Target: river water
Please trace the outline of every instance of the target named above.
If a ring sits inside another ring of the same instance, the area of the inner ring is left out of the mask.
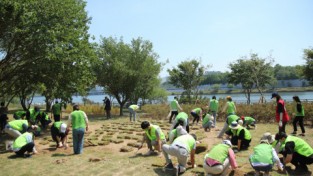
[[[295,95],[299,96],[300,100],[303,101],[313,101],[313,97],[312,92],[283,92],[279,93],[283,99],[287,102],[291,102],[292,101],[292,97]],[[231,96],[234,102],[239,103],[246,103],[247,100],[244,94],[240,93],[236,94],[214,94],[217,98],[218,99],[223,98],[224,100],[227,96]],[[90,96],[85,97],[94,102],[102,104],[104,102],[102,101],[106,95],[88,95]],[[252,93],[250,98],[251,102],[251,103],[255,103],[259,101],[260,97],[260,94],[256,93]],[[35,104],[44,104],[44,97],[40,96],[35,96],[33,102]],[[82,96],[73,96],[73,103],[82,103]],[[265,98],[266,102],[272,101],[271,100],[271,93],[264,93]],[[172,101],[174,99],[174,95],[169,95],[168,97],[168,101]],[[213,94],[211,95],[200,95],[203,97],[210,98],[214,95]],[[117,103],[115,99],[115,101],[113,100],[114,103]]]

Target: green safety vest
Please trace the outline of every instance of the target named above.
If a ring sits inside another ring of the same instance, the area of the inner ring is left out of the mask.
[[[21,131],[23,130],[23,124],[27,125],[28,127],[28,121],[26,120],[14,120],[9,122],[10,127],[16,130]]]
[[[188,114],[184,112],[181,112],[179,113],[178,114],[176,117],[175,116],[176,122],[180,119],[184,119],[184,120],[188,119]]]
[[[238,119],[240,118],[236,115],[229,115],[227,118],[227,123],[230,125],[232,125],[230,124]]]
[[[201,108],[196,108],[192,110],[194,112],[199,115],[202,110]]]
[[[247,117],[249,116],[245,117],[244,118],[244,122],[242,123],[246,124],[250,124],[255,121],[255,119],[251,117]]]
[[[225,159],[229,156],[229,152],[228,151],[230,147],[229,145],[223,144],[218,144],[214,146],[209,152],[209,153],[206,154],[204,158],[207,159],[205,158],[210,158],[215,160],[221,163],[222,164],[224,163]]]
[[[61,124],[64,122],[60,121],[57,121],[59,122],[54,122],[54,124],[53,124],[55,128],[58,128],[56,129],[60,130]]]
[[[43,116],[45,120],[49,120],[49,115],[48,114],[44,112],[40,112],[41,119]]]
[[[211,100],[210,101],[210,105],[209,109],[212,111],[217,112],[218,110],[218,101],[214,99],[213,99]]]
[[[160,132],[159,136],[160,134],[160,139],[163,140],[165,139],[165,135],[164,134],[160,128],[159,126],[155,125],[153,125],[151,124],[149,129],[147,130],[145,130],[145,132],[148,137],[151,141],[156,141],[157,137],[156,136],[156,130],[159,129],[160,129],[159,132]],[[150,134],[149,132],[150,130]]]
[[[301,105],[301,110],[302,108],[301,112],[299,112],[297,111],[297,107],[296,105],[295,110],[296,114],[295,112],[296,116],[305,116],[304,109],[303,105]]]
[[[254,152],[250,159],[252,163],[260,163],[269,164],[273,164],[273,158],[272,151],[273,147],[271,145],[264,143],[258,145],[257,146],[253,148]]]
[[[24,117],[26,115],[26,111],[18,111],[14,113],[16,119],[21,119],[23,115]]]
[[[228,105],[227,110],[227,114],[235,114],[235,105],[233,101],[228,101],[227,103]]]
[[[177,110],[178,109],[177,102],[178,101],[175,100],[171,101],[170,106],[171,110]]]
[[[137,105],[131,105],[128,107],[134,110],[136,110],[140,107]]]
[[[71,116],[72,128],[75,129],[82,128],[86,128],[86,124],[84,114],[84,112],[80,110],[75,110],[77,111],[73,111],[71,114]]]
[[[29,109],[30,115],[30,120],[31,122],[35,122],[36,121],[36,117],[37,117],[40,111],[37,111],[36,113],[35,109]]]
[[[286,143],[292,141],[296,144],[295,145],[294,151],[300,154],[301,155],[308,157],[313,154],[313,150],[309,144],[302,139],[294,136],[287,136],[286,140],[281,144],[281,149],[283,149],[284,148]]]
[[[62,104],[58,103],[54,104],[52,107],[52,111],[54,115],[60,115],[61,111],[61,108]]]
[[[176,138],[173,143],[178,143],[185,144],[187,148],[185,149],[189,152],[190,154],[190,152],[194,147],[196,143],[195,139],[190,135],[188,133],[187,135],[183,135]]]
[[[236,136],[240,136],[239,135],[242,129],[243,130],[245,131],[244,139],[249,140],[251,139],[251,135],[249,131],[250,130],[245,129],[247,128],[240,127],[236,130],[231,129],[232,134]]]
[[[16,139],[13,143],[13,150],[16,151],[17,151],[25,145],[27,144],[27,137],[31,137],[32,139],[32,134],[27,132],[24,133],[17,138]]]
[[[203,117],[202,125],[204,125],[212,119],[210,119],[211,115],[210,114],[206,114],[204,118]]]

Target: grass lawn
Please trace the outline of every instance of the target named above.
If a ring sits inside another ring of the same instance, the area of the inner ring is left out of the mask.
[[[1,135],[0,157],[1,173],[2,176],[9,175],[39,175],[43,174],[48,175],[93,175],[116,176],[124,175],[145,176],[151,176],[155,175],[164,176],[176,175],[171,171],[164,171],[163,167],[165,160],[163,156],[150,156],[146,157],[142,155],[149,150],[145,147],[138,151],[135,147],[142,140],[142,131],[140,127],[140,122],[130,123],[128,117],[120,117],[109,120],[104,120],[104,117],[89,117],[90,123],[90,130],[85,136],[85,145],[83,154],[74,156],[72,146],[67,149],[62,148],[56,149],[55,144],[51,139],[49,130],[39,137],[35,141],[38,154],[26,159],[22,158],[15,158],[15,153],[4,152],[4,140],[8,139],[7,135]],[[257,124],[257,130],[251,130],[252,136],[251,146],[248,150],[240,152],[236,154],[239,167],[232,175],[253,175],[253,170],[248,161],[248,157],[252,152],[253,146],[257,145],[264,132],[271,132],[273,135],[277,130],[277,124]],[[217,129],[222,127],[223,123],[219,122],[217,128],[207,132],[200,128],[200,124],[192,126],[190,133],[196,133],[202,137],[201,144],[207,146],[208,150],[215,144],[220,143],[222,139],[216,138],[218,133]],[[183,174],[187,176],[204,175],[202,166],[203,162],[203,158],[206,152],[196,154],[196,160],[197,168],[189,169]],[[167,120],[160,120],[146,119],[155,124],[161,126],[162,130],[167,133],[170,126]],[[306,136],[302,137],[313,147],[312,136],[312,129],[306,126]],[[278,173],[276,166],[271,173],[272,176],[277,175],[288,175],[288,173]],[[292,133],[292,126],[288,125],[286,129],[288,133]],[[120,152],[121,148],[131,150],[127,152]],[[309,169],[313,172],[313,165],[309,165]],[[172,159],[175,165],[177,163],[176,159]],[[288,166],[293,167],[290,163]],[[69,138],[71,142],[71,134]]]

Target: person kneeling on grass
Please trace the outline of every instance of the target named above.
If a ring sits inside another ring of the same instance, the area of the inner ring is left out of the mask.
[[[29,128],[36,130],[40,128],[36,125],[30,125],[29,127],[29,121],[25,120],[13,120],[6,124],[4,131],[9,135],[14,138],[16,138],[18,137],[29,130]]]
[[[177,171],[177,175],[182,173],[186,171],[187,160],[189,155],[190,155],[191,163],[193,169],[195,166],[195,158],[196,140],[197,138],[195,134],[187,134],[177,137],[172,144],[165,144],[162,146],[163,152],[163,154],[166,160],[166,164],[165,169],[169,169],[170,170],[174,169],[170,155],[177,157],[178,162]]]
[[[295,167],[295,174],[304,174],[308,172],[309,171],[307,165],[312,164],[313,162],[313,150],[311,146],[304,140],[298,137],[293,136],[289,135],[289,136],[284,133],[285,132],[280,132],[275,135],[275,140],[279,140],[281,144],[280,149],[280,153],[284,154],[283,155],[283,164],[285,165],[289,163],[292,163]]]
[[[171,144],[174,140],[175,139],[180,136],[183,135],[188,134],[188,133],[183,127],[184,122],[181,118],[178,122],[179,125],[174,129],[169,132],[169,143]]]
[[[143,145],[144,142],[146,142],[148,146],[149,150],[146,154],[143,155],[148,156],[154,153],[153,146],[159,153],[157,154],[160,154],[161,150],[161,146],[166,143],[166,139],[164,134],[159,126],[151,124],[147,121],[143,121],[141,124],[141,128],[145,131],[141,145],[140,144],[139,149],[141,149]]]
[[[205,176],[208,176],[212,174],[217,175],[227,175],[229,169],[229,165],[234,171],[237,167],[237,163],[235,157],[234,151],[231,149],[232,145],[230,141],[228,140],[223,140],[221,144],[216,145],[205,155],[204,160],[203,169],[204,167]]]
[[[209,114],[210,113],[205,113],[203,116],[202,126],[206,132],[208,130],[210,131],[213,126],[213,123],[214,117]]]
[[[183,124],[181,124],[184,129],[189,133],[189,127],[188,114],[184,112],[180,112],[175,118],[170,129],[170,131],[174,129],[179,125],[180,125],[179,121],[183,121]]]
[[[249,125],[253,126],[255,130],[256,128],[256,120],[254,118],[247,116],[241,116],[242,124],[239,124],[243,126],[243,127],[247,127],[245,128],[250,129],[250,126]]]
[[[280,161],[278,156],[275,150],[272,146],[271,143],[273,143],[275,139],[272,138],[272,136],[268,136],[270,137],[267,139],[262,138],[259,145],[255,146],[253,150],[254,151],[252,155],[249,158],[250,163],[253,168],[255,171],[255,176],[259,176],[261,171],[265,172],[264,173],[263,176],[269,176],[269,173],[272,169],[275,162],[276,164],[276,165],[280,171],[283,171],[283,165]]]
[[[234,122],[233,121],[229,127],[231,129],[226,132],[228,138],[230,138],[231,142],[233,145],[237,145],[237,150],[234,151],[237,152],[241,150],[242,149],[246,149],[249,147],[251,140],[251,135],[249,131],[245,128],[241,126],[235,121]]]
[[[33,133],[29,132],[25,132],[17,138],[15,140],[13,143],[13,150],[16,154],[17,156],[22,157],[31,157],[31,153],[36,154],[38,153],[35,147],[35,145],[33,137]],[[34,133],[35,136],[37,136],[37,133]]]
[[[54,122],[51,127],[51,134],[52,138],[56,143],[57,144],[56,147],[59,148],[63,147],[63,145],[66,149],[68,147],[67,142],[67,137],[69,130],[68,128],[67,130],[67,124],[61,121],[56,121],[58,122]]]

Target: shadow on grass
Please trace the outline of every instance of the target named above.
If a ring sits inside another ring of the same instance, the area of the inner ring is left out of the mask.
[[[155,168],[153,169],[156,174],[160,176],[176,176],[176,169],[171,170],[167,170],[162,167],[157,167],[159,168]]]
[[[24,158],[15,154],[13,154],[9,156],[8,155],[8,159],[19,159]]]
[[[144,156],[140,153],[135,153],[135,155],[133,156],[128,157],[131,158],[135,158],[142,157],[146,157]]]
[[[58,149],[55,147],[51,147],[43,149],[44,150],[52,151],[56,151]]]
[[[55,153],[50,156],[55,157],[63,157],[70,156],[68,154],[60,153]]]

